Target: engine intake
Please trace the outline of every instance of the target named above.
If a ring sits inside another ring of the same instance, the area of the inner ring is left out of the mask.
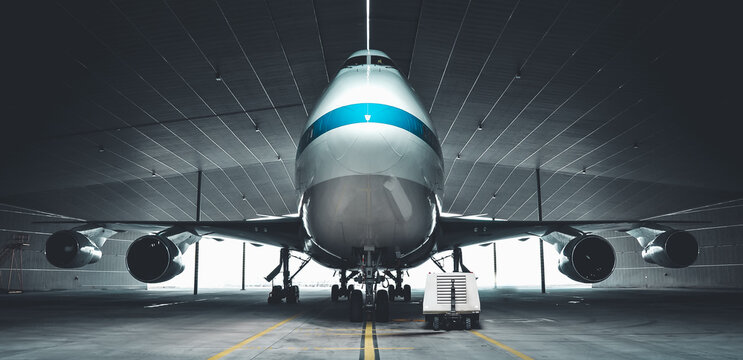
[[[100,260],[102,256],[102,252],[96,244],[86,236],[74,230],[62,230],[54,233],[47,239],[45,247],[47,260],[53,265],[60,268],[78,268],[86,265],[95,263]]]
[[[602,281],[609,277],[613,271],[615,263],[615,253],[613,248],[607,240],[597,235],[581,235],[570,241],[562,250],[558,268],[560,272],[575,281],[586,283],[594,283]]]
[[[670,230],[659,235],[644,248],[642,252],[642,257],[646,262],[670,268],[682,268],[687,267],[696,261],[698,254],[698,244],[696,240],[692,235],[685,231],[675,230]]]
[[[172,241],[165,237],[156,235],[146,235],[135,240],[130,246],[127,252],[126,258],[126,262],[128,270],[133,277],[141,282],[150,283],[157,283],[169,280],[182,273],[185,267],[183,263],[181,251]]]

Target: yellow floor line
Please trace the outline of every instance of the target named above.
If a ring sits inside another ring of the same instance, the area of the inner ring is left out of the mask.
[[[477,331],[472,330],[471,332],[481,338],[507,351],[524,360],[532,360],[534,359],[514,349],[495,340]]]
[[[364,351],[364,360],[375,360],[375,352],[373,338],[373,329],[372,322],[368,321],[366,324],[365,330]]]
[[[274,330],[280,326],[294,319],[301,314],[297,314],[276,324],[245,340],[209,358],[209,360],[214,360],[219,359],[248,344],[253,341]]]

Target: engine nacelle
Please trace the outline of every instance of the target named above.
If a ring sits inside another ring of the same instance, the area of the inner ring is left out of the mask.
[[[180,249],[176,246],[174,242],[163,236],[153,235],[147,235],[137,239],[129,246],[126,257],[126,262],[129,273],[136,279],[142,282],[149,283],[157,283],[169,280],[182,273],[185,267],[182,258]]]
[[[660,234],[643,249],[642,254],[642,258],[647,262],[669,268],[682,268],[687,267],[696,261],[698,254],[698,244],[696,240],[692,235],[685,231],[675,230],[670,230]]]
[[[86,265],[95,263],[100,260],[102,256],[102,252],[98,246],[88,237],[74,230],[62,230],[54,233],[47,239],[45,247],[47,260],[53,265],[60,268],[78,268]]]
[[[607,240],[597,235],[581,235],[568,242],[566,246],[562,250],[558,268],[560,272],[575,281],[586,283],[594,283],[602,281],[609,277],[613,271],[615,263],[615,253],[613,248]]]

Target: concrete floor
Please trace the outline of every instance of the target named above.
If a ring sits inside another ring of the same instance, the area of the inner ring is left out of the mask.
[[[309,358],[356,359],[367,356],[393,359],[519,359],[698,359],[702,358],[743,359],[743,292],[679,290],[554,289],[544,296],[537,290],[481,289],[483,308],[481,329],[474,331],[432,331],[423,327],[420,302],[422,293],[414,292],[413,304],[393,303],[390,323],[363,324],[347,322],[347,303],[330,303],[328,289],[302,289],[300,305],[270,305],[266,303],[267,289],[253,289],[245,291],[204,290],[196,297],[185,291],[66,291],[0,296],[0,359],[68,359],[72,358],[171,359],[207,359],[219,354],[225,359],[252,358],[270,359]]]

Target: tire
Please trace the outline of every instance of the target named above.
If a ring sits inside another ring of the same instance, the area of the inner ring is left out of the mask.
[[[375,313],[376,317],[376,321],[384,323],[389,321],[389,299],[388,294],[386,290],[377,290],[376,297],[375,301],[376,305]]]
[[[404,285],[403,292],[404,301],[406,302],[410,302],[411,300],[411,289],[410,285]]]
[[[435,332],[436,331],[440,330],[441,327],[440,322],[440,317],[438,316],[434,316],[432,319],[432,328]]]
[[[346,296],[350,298],[350,296],[353,292],[355,288],[354,289],[354,285],[348,285],[348,291]]]
[[[361,322],[363,313],[362,309],[363,303],[363,298],[361,290],[355,290],[351,292],[349,300],[349,318],[351,322]]]
[[[472,318],[468,316],[469,317],[465,317],[464,324],[465,331],[466,330],[471,330],[472,328]]]
[[[388,291],[389,301],[394,303],[396,294],[396,289],[394,285],[389,285],[388,287]]]
[[[432,326],[432,322],[433,316],[431,315],[424,315],[425,319],[425,326],[426,328],[430,328]]]
[[[282,287],[280,286],[274,286],[273,285],[272,290],[269,294],[268,301],[269,304],[277,304],[281,303],[282,295]]]
[[[286,289],[286,303],[289,304],[295,304],[297,303],[298,295],[296,291],[297,289],[293,286]]]
[[[331,289],[331,300],[332,302],[336,302],[338,301],[339,289],[339,285],[333,285]]]

